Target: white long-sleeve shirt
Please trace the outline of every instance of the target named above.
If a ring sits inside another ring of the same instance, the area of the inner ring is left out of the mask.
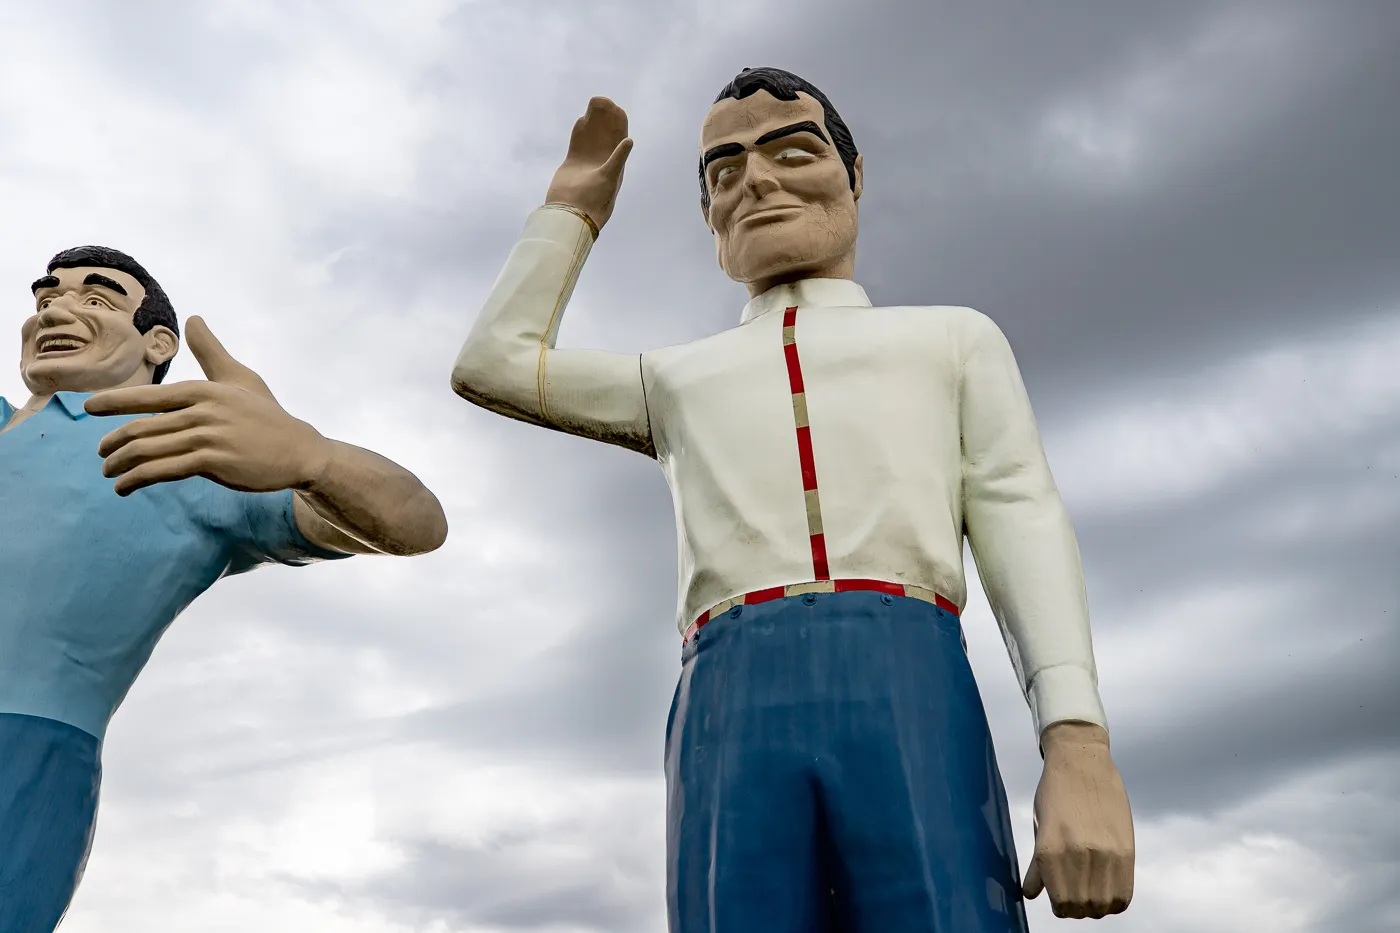
[[[965,605],[962,539],[967,537],[1039,732],[1055,722],[1073,720],[1107,725],[1098,692],[1080,557],[1075,535],[1048,466],[1031,407],[1010,347],[999,328],[982,313],[962,307],[872,307],[862,287],[845,279],[810,279],[772,289],[750,300],[737,327],[691,343],[634,355],[554,348],[561,316],[593,242],[588,225],[568,210],[544,206],[531,214],[459,356],[453,375],[456,391],[478,404],[515,418],[645,452],[659,460],[672,493],[678,532],[679,568],[678,628],[683,631],[711,608],[743,594],[822,579],[867,579],[915,586]]]

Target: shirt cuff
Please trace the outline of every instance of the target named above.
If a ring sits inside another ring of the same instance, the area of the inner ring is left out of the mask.
[[[1062,665],[1041,670],[1034,678],[1028,697],[1037,737],[1049,726],[1062,721],[1080,721],[1098,725],[1107,730],[1107,720],[1098,691],[1095,677],[1089,670],[1073,665]]]
[[[593,240],[596,241],[600,232],[599,227],[587,213],[580,209],[571,205],[560,202],[549,202],[542,206],[549,209],[566,211],[575,215],[585,223],[591,234]]]
[[[581,252],[584,258],[590,252],[595,240],[592,223],[580,212],[566,205],[547,204],[533,210],[527,219],[521,239],[543,239],[557,244],[572,251]]]

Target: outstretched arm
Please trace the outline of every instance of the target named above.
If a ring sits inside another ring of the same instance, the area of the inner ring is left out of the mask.
[[[964,472],[964,514],[966,531],[990,604],[1005,639],[1033,715],[1045,763],[1034,806],[1037,830],[1035,853],[1025,879],[1024,893],[1031,898],[1048,889],[1054,914],[1064,917],[1100,917],[1125,910],[1132,897],[1134,878],[1134,838],[1129,800],[1110,753],[1106,721],[1099,696],[1081,561],[1074,531],[1049,469],[1030,404],[1012,351],[1000,329],[985,316],[972,311],[966,326],[961,389]]]
[[[91,415],[155,415],[131,420],[104,436],[98,447],[106,477],[117,477],[115,492],[124,496],[146,486],[200,476],[244,493],[296,490],[294,509],[298,528],[311,543],[342,553],[383,553],[407,556],[434,550],[444,542],[448,525],[438,500],[412,473],[375,453],[323,437],[314,427],[286,413],[258,375],[231,357],[198,316],[187,322],[188,342],[208,380],[115,389],[93,395],[84,405]]]
[[[445,541],[448,529],[445,515],[436,497],[411,472],[376,453],[338,441],[321,438],[325,453],[324,467],[306,487],[295,491],[294,513],[298,530],[312,543],[326,549],[349,554],[384,554],[407,556],[433,551]]]
[[[550,186],[546,205],[533,211],[459,354],[452,375],[453,391],[474,404],[513,418],[654,455],[638,356],[599,351],[555,349],[558,329],[579,274],[598,233],[610,216],[631,142],[626,136],[626,115],[610,101],[595,97],[573,131],[568,154]]]

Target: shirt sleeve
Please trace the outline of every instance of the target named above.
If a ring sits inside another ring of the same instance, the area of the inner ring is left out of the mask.
[[[230,504],[233,518],[227,531],[232,545],[229,565],[224,576],[246,572],[266,563],[300,566],[324,560],[340,559],[351,555],[318,547],[306,539],[296,524],[294,512],[294,495],[291,490],[269,493],[241,493],[223,490],[235,498]]]
[[[564,311],[594,240],[586,221],[570,211],[547,205],[532,212],[455,362],[452,380],[454,391],[473,403],[512,418],[611,443],[654,456],[639,355],[596,351],[554,348]]]
[[[963,457],[964,528],[985,590],[1030,707],[1038,737],[1048,726],[1061,721],[1081,721],[1108,727],[1099,694],[1081,559],[1074,531],[1050,471],[1027,393],[1010,345],[997,325],[979,312],[971,312],[965,329],[960,392]]]

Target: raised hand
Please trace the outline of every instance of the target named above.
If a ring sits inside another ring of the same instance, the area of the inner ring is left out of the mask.
[[[566,158],[555,173],[546,196],[547,203],[563,203],[585,214],[600,231],[612,214],[621,183],[626,160],[634,142],[627,136],[628,118],[624,111],[608,98],[592,97],[585,113],[574,125]]]
[[[1046,762],[1034,802],[1036,829],[1035,853],[1023,884],[1023,895],[1030,900],[1047,890],[1055,916],[1067,918],[1100,918],[1125,911],[1133,896],[1135,847],[1130,803],[1119,773],[1110,756],[1107,734],[1101,727],[1065,721],[1048,727],[1043,744]]]
[[[291,416],[281,407],[261,377],[232,357],[198,316],[189,318],[186,328],[187,343],[209,381],[185,381],[172,384],[119,388],[96,393],[84,404],[88,414],[100,416],[154,414],[125,423],[103,437],[98,448],[105,477],[117,477],[114,491],[123,496],[150,485],[201,476],[230,488],[251,493],[306,488],[321,474],[330,456],[330,444],[314,427]]]

